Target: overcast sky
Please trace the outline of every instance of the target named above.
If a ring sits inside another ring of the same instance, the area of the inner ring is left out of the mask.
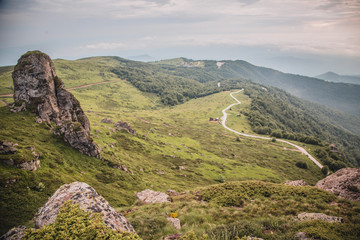
[[[313,76],[328,71],[333,71],[343,74],[360,74],[360,0],[27,0],[0,0],[0,65],[13,65],[22,54],[29,50],[39,49],[54,58],[74,59],[92,56],[116,56],[139,59],[138,55],[150,55],[142,59],[162,59],[176,57],[185,57],[195,59],[241,59],[259,65],[275,68],[283,71]]]

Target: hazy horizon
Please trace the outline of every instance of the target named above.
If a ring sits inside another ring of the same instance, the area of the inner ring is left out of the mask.
[[[19,57],[27,51],[36,49],[45,52],[54,59],[61,58],[70,60],[94,56],[116,56],[139,60],[155,60],[182,57],[198,60],[206,59],[217,60],[244,60],[256,65],[272,68],[285,72],[311,76],[315,76],[330,71],[345,75],[360,75],[360,2],[355,0],[346,1],[336,0],[303,1],[257,0],[215,0],[201,1],[179,0],[80,0],[76,1],[64,0],[31,0],[27,1],[13,0],[2,0],[0,4],[0,65],[14,65]],[[149,55],[148,59],[140,59],[140,55]]]

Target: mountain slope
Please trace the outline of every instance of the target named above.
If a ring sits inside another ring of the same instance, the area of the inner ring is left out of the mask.
[[[360,84],[360,76],[354,76],[340,75],[333,72],[329,72],[322,74],[315,77],[326,81],[332,82],[349,83],[356,84]]]
[[[220,62],[212,61],[194,61],[182,58],[174,59],[153,63],[152,64],[132,61],[117,57],[94,57],[74,61],[58,60],[54,60],[57,71],[63,78],[67,86],[81,85],[86,82],[90,83],[116,80],[118,78],[125,79],[140,90],[144,92],[156,102],[168,105],[174,105],[188,101],[190,99],[204,96],[221,91],[245,87],[243,86],[247,85],[252,87],[253,83],[239,79],[224,79],[225,77],[238,76],[239,67],[250,76],[258,68],[242,61],[224,61]],[[349,134],[360,135],[360,117],[345,114],[331,110],[320,105],[316,105],[299,99],[284,98],[280,99],[286,103],[290,101],[294,103],[292,108],[301,107],[298,111],[312,113],[307,117],[312,117],[317,116],[315,122],[321,122],[321,124],[316,124],[317,132],[324,132],[323,126],[328,126],[332,125],[338,130],[331,133],[317,134],[314,135],[329,143],[334,141],[334,135],[337,138],[335,142],[344,144],[349,142]],[[353,151],[350,153],[346,150],[346,154],[351,158],[350,162],[357,165],[358,154]],[[4,81],[5,86],[12,85],[8,81],[10,72],[4,72],[0,77],[1,81]],[[350,141],[350,144],[346,146],[346,149],[356,149],[357,141]],[[106,101],[102,101],[104,106],[107,104],[116,106],[118,103],[111,98],[111,104]],[[307,131],[305,126],[300,132],[305,135],[310,133],[314,134],[314,130]],[[8,88],[3,87],[0,90],[5,91],[12,91]],[[217,86],[220,80],[221,87]],[[110,100],[110,95],[105,99]],[[267,69],[269,71],[274,72],[276,71]],[[316,80],[325,83],[324,81]]]
[[[319,79],[303,76],[283,73],[272,69],[256,66],[244,61],[239,60],[233,61],[221,61],[222,65],[220,67],[216,64],[220,62],[207,60],[201,61],[205,67],[193,67],[190,69],[183,67],[192,62],[200,62],[182,58],[177,61],[171,60],[167,60],[153,63],[161,66],[176,75],[181,76],[186,75],[201,82],[218,81],[230,78],[242,78],[266,85],[277,87],[286,91],[295,96],[324,105],[332,109],[357,115],[360,115],[360,94],[360,85],[341,83],[331,83]],[[201,76],[198,72],[202,72]]]
[[[23,224],[33,226],[32,217],[35,212],[60,185],[76,181],[86,182],[92,186],[117,210],[126,215],[140,235],[147,240],[178,232],[166,219],[172,213],[178,213],[183,227],[181,234],[193,230],[198,234],[207,233],[215,239],[220,239],[223,233],[232,236],[256,235],[268,239],[291,239],[297,231],[308,231],[311,236],[324,239],[343,239],[339,232],[349,239],[356,239],[358,231],[359,206],[313,187],[298,188],[276,184],[289,180],[303,179],[313,185],[325,175],[307,157],[277,141],[242,138],[228,132],[217,122],[208,119],[221,117],[221,109],[234,102],[227,92],[221,91],[233,88],[257,89],[260,95],[264,87],[245,80],[231,79],[224,81],[219,88],[216,81],[206,83],[187,76],[177,76],[159,66],[135,62],[113,57],[97,57],[74,61],[58,60],[55,64],[58,75],[79,101],[91,124],[91,137],[102,150],[102,159],[87,156],[72,148],[52,132],[54,125],[36,122],[36,116],[30,111],[14,113],[7,107],[0,107],[0,140],[17,144],[18,151],[13,154],[0,154],[0,229],[1,233],[16,225]],[[228,111],[228,124],[231,128],[253,134],[248,118],[238,116],[240,112],[250,112],[254,99],[241,93],[238,97],[242,103]],[[161,191],[170,189],[183,193],[174,198],[174,203],[147,205],[137,204],[134,192],[138,192],[148,188]],[[307,209],[343,217],[347,223],[335,226],[329,223],[298,223],[293,220],[297,214]],[[7,164],[12,161],[32,161],[33,151],[43,153],[39,158],[41,167],[36,171],[27,171]],[[185,67],[198,77],[205,76],[203,72],[194,71],[205,66],[201,62]],[[119,129],[113,124],[120,121],[126,122],[136,133]],[[6,86],[11,86],[7,69],[0,76]],[[164,100],[168,98],[184,103],[173,106]],[[170,92],[168,96],[162,94],[164,89],[179,92],[179,97]],[[261,182],[234,182],[254,179]],[[224,181],[225,185],[207,187]],[[305,145],[312,149],[320,146]],[[98,82],[102,84],[86,85]],[[280,90],[270,89],[275,92]],[[187,94],[193,92],[193,96]]]
[[[265,181],[282,182],[288,179],[294,180],[301,178],[312,184],[316,183],[323,176],[319,169],[306,158],[297,152],[284,150],[282,144],[273,144],[267,141],[256,141],[249,139],[243,139],[239,142],[219,125],[208,121],[210,116],[221,116],[221,109],[232,101],[226,92],[188,101],[187,103],[170,108],[153,104],[154,97],[141,92],[125,81],[118,81],[71,90],[80,102],[90,121],[92,138],[102,149],[102,160],[86,156],[73,149],[60,138],[53,135],[46,123],[38,124],[34,121],[35,115],[29,112],[11,113],[7,107],[0,107],[1,140],[19,144],[17,158],[32,158],[30,147],[43,154],[40,160],[40,169],[35,172],[30,172],[7,165],[2,161],[9,159],[9,155],[0,155],[0,189],[1,233],[18,224],[28,224],[36,210],[61,184],[76,181],[85,181],[96,189],[114,207],[130,206],[135,200],[134,192],[148,188],[165,191],[170,188],[180,192],[192,188],[227,181],[260,179]],[[136,137],[124,131],[113,131],[113,124],[100,122],[104,118],[111,118],[115,122],[120,120],[128,122],[137,132]],[[309,169],[301,169],[295,166],[299,161],[308,163]],[[66,85],[67,80],[58,71],[58,76],[63,79]]]
[[[250,111],[241,112],[247,116],[252,127],[255,132],[263,134],[269,134],[275,137],[284,138],[292,140],[296,140],[317,145],[326,145],[326,149],[329,143],[334,143],[344,152],[347,159],[333,154],[329,155],[328,159],[324,160],[326,165],[329,165],[330,169],[336,170],[345,166],[341,162],[350,163],[355,166],[360,166],[360,137],[355,135],[331,122],[324,111],[325,109],[316,104],[304,101],[276,88],[268,87],[265,92],[259,85],[248,86],[245,90],[245,94],[252,99]],[[352,127],[359,129],[360,125]]]

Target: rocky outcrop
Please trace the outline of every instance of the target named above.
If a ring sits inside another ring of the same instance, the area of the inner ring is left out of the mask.
[[[340,197],[349,200],[356,201],[360,201],[360,168],[343,168],[321,180],[315,186],[326,191],[331,192]]]
[[[0,154],[2,154],[7,155],[16,153],[18,150],[18,149],[14,147],[18,145],[16,144],[11,142],[1,141],[0,142]]]
[[[0,240],[18,240],[23,239],[26,233],[27,229],[25,226],[19,226],[11,229],[6,233],[0,237]]]
[[[303,180],[297,180],[293,181],[287,181],[284,183],[285,185],[296,186],[307,186],[308,184]]]
[[[330,216],[327,215],[322,213],[308,213],[304,212],[299,214],[295,217],[295,220],[302,221],[308,221],[319,220],[329,222],[337,222],[342,223],[344,222],[343,218],[340,217]]]
[[[35,171],[40,168],[40,160],[36,159],[35,159],[31,161],[27,161],[19,163],[15,163],[15,161],[11,159],[7,159],[9,160],[4,160],[3,162],[8,165],[14,166],[21,169],[29,171]]]
[[[30,148],[30,150],[32,155],[32,159],[25,159],[22,154],[18,154],[18,149],[14,147],[19,145],[16,143],[9,142],[5,141],[0,141],[0,155],[10,155],[3,158],[0,158],[0,160],[4,163],[8,165],[14,166],[21,169],[29,171],[36,171],[40,166],[40,162],[39,158],[43,155],[42,154],[41,152],[37,153],[35,152],[33,147]]]
[[[180,230],[181,228],[181,224],[180,219],[171,217],[168,217],[167,219],[176,229]]]
[[[169,197],[170,196],[162,192],[153,191],[149,189],[147,189],[143,191],[136,194],[137,198],[141,201],[147,204],[152,203],[163,203],[170,202]]]
[[[67,201],[71,200],[75,204],[79,204],[83,210],[95,213],[99,213],[103,215],[103,220],[105,224],[109,227],[114,230],[118,230],[130,232],[135,232],[132,226],[127,220],[124,216],[115,211],[103,197],[98,194],[92,187],[85,183],[81,182],[72,182],[74,183],[62,185],[37,212],[34,218],[36,228],[41,228],[41,227],[55,222],[60,207]]]
[[[123,121],[119,121],[115,123],[114,124],[115,129],[119,131],[122,130],[126,131],[128,133],[132,134],[134,136],[136,135],[136,131],[131,127],[129,123]]]
[[[114,122],[112,121],[114,120],[105,118],[101,120],[101,123],[109,123],[110,124]]]
[[[60,78],[56,75],[55,68],[53,63],[49,56],[39,51],[32,51],[25,54],[19,59],[17,64],[14,69],[13,75],[14,91],[14,111],[21,111],[25,103],[27,109],[31,109],[39,116],[42,121],[46,121],[47,123],[54,122],[57,126],[54,133],[64,136],[64,140],[84,154],[100,158],[100,153],[99,149],[90,137],[90,124],[88,119],[82,109],[78,100],[69,92],[65,90],[64,85]]]

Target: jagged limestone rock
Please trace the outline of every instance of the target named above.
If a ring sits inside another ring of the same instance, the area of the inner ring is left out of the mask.
[[[326,191],[331,192],[340,197],[349,200],[356,201],[360,201],[360,168],[343,168],[334,173],[319,181],[315,186]]]
[[[28,109],[32,110],[39,116],[42,121],[50,122],[54,122],[56,125],[55,133],[63,136],[65,141],[84,154],[100,158],[100,153],[99,149],[90,136],[90,124],[88,119],[82,109],[78,100],[69,92],[64,88],[64,84],[56,74],[54,65],[49,56],[39,51],[33,51],[25,53],[19,60],[13,71],[14,95],[15,106],[23,106],[24,102]],[[17,107],[16,111],[24,109]]]
[[[169,197],[170,196],[162,192],[153,191],[149,189],[147,189],[143,191],[136,194],[137,198],[141,201],[145,203],[163,203],[170,202]]]
[[[104,224],[114,230],[118,230],[130,232],[135,232],[132,226],[127,220],[124,216],[115,211],[104,198],[97,193],[92,187],[87,184],[83,182],[74,182],[70,184],[65,184],[61,186],[37,212],[34,218],[36,228],[41,228],[41,227],[55,222],[57,216],[59,212],[60,207],[67,201],[71,200],[75,204],[79,204],[83,210],[95,213],[101,213],[103,217]]]

